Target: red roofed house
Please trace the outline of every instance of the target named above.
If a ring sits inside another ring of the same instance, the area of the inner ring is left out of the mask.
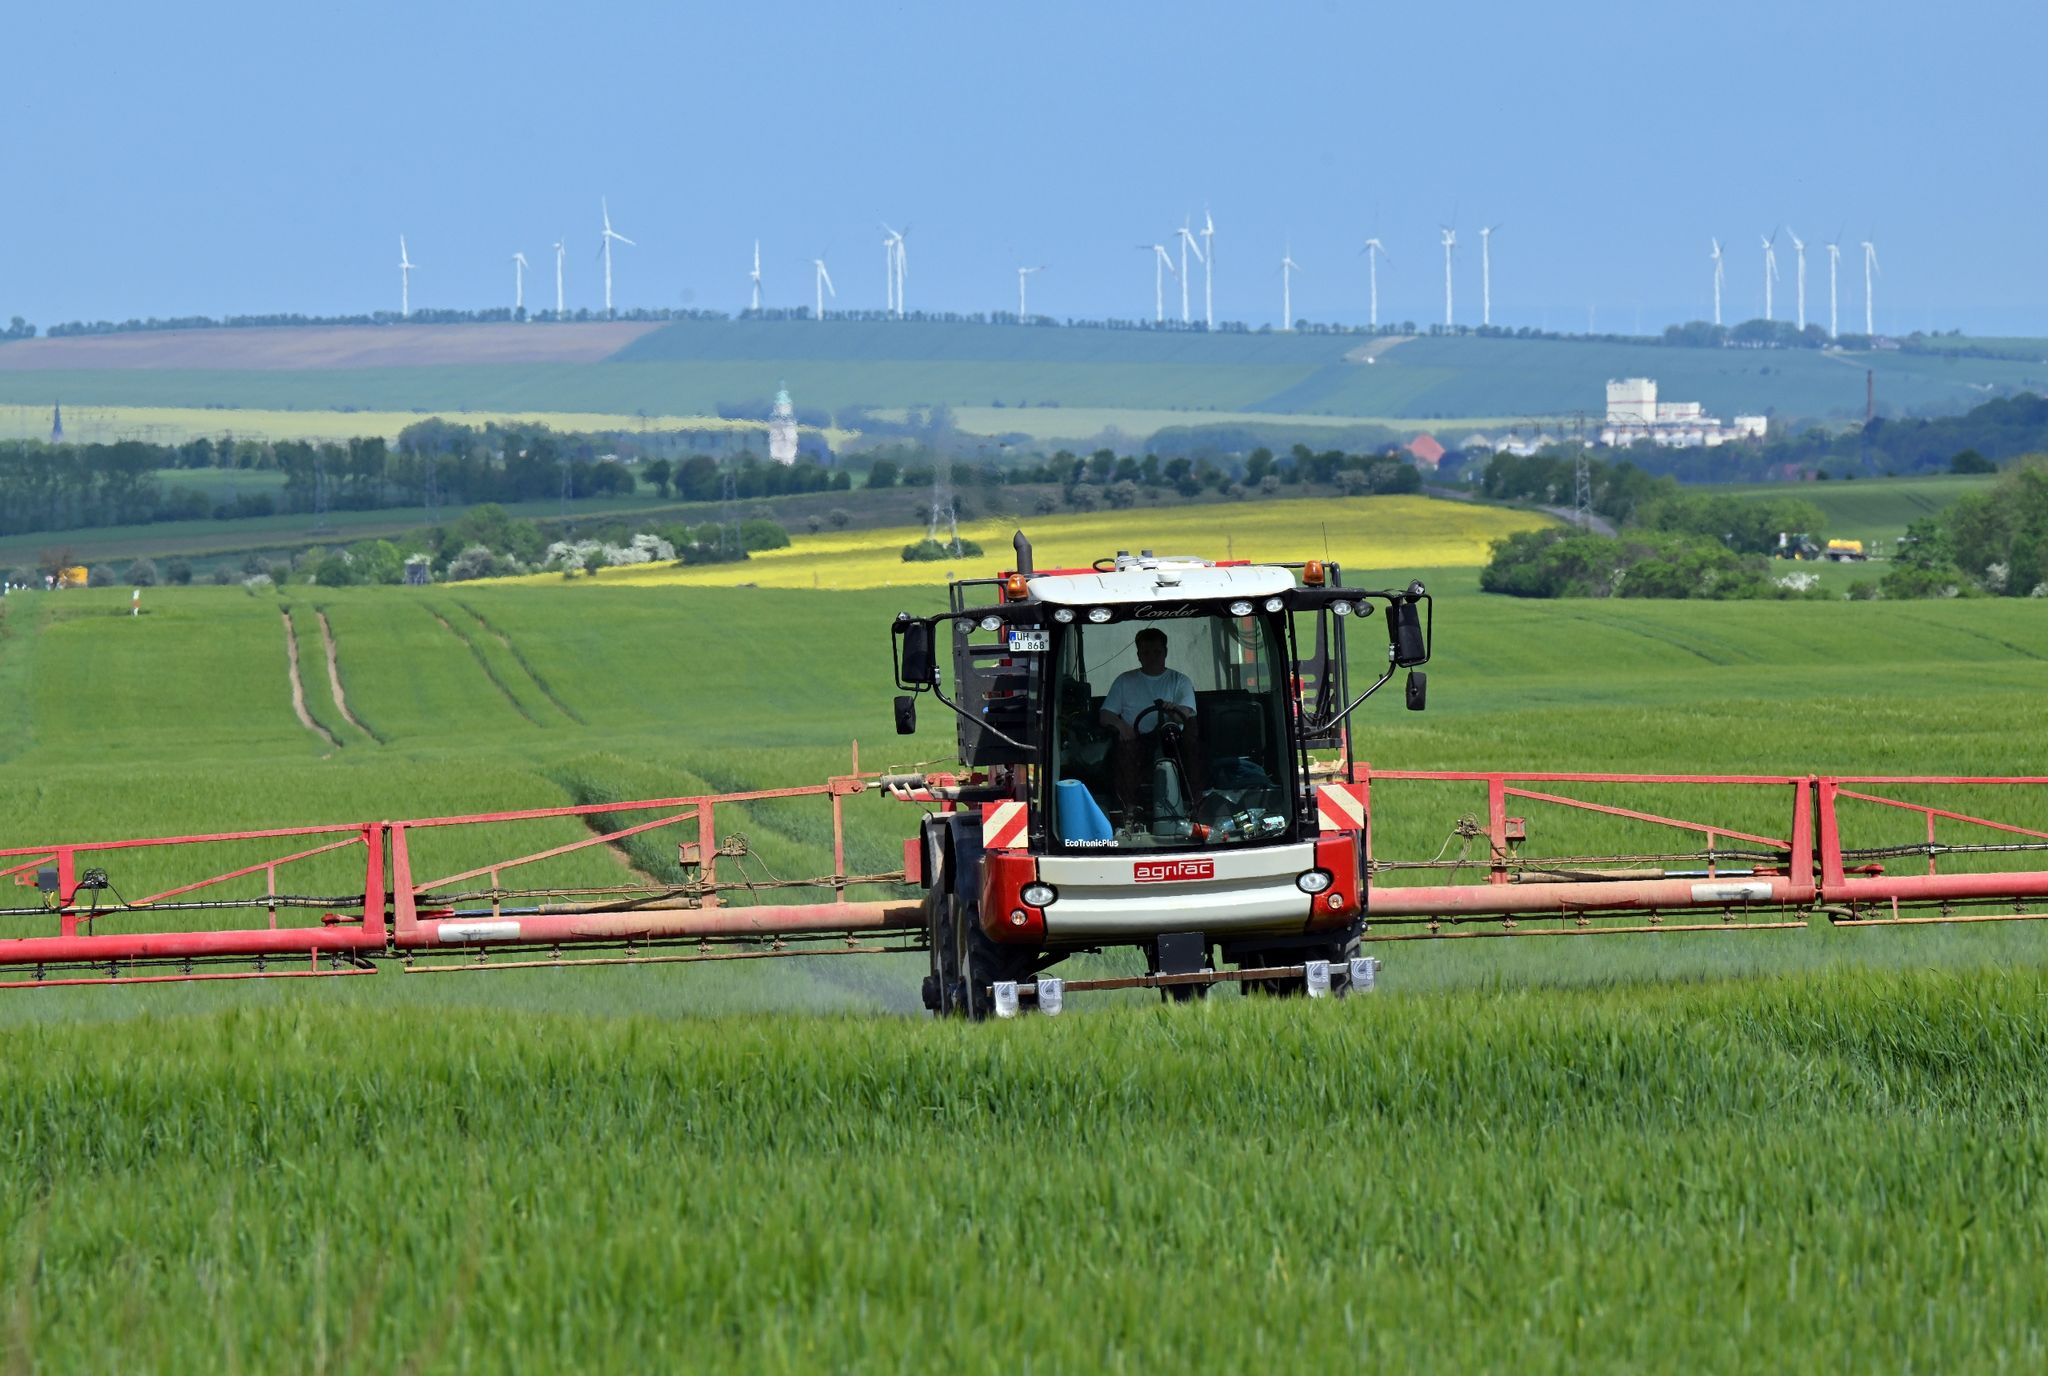
[[[1419,435],[1407,445],[1407,450],[1419,467],[1432,472],[1437,468],[1446,451],[1444,446],[1428,434],[1424,433]]]

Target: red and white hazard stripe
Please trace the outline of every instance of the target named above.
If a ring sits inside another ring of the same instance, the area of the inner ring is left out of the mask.
[[[1317,792],[1319,828],[1323,832],[1364,830],[1366,818],[1366,790],[1364,785],[1351,783],[1319,785]]]
[[[1017,847],[1024,844],[1028,825],[1027,803],[1012,800],[982,804],[982,840],[985,851]]]

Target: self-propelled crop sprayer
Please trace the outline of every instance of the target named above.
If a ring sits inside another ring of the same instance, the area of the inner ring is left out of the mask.
[[[1271,994],[1338,994],[1372,986],[1376,942],[2010,921],[2048,917],[2048,778],[1679,775],[1383,770],[1354,757],[1358,708],[1405,669],[1406,706],[1424,709],[1434,606],[1423,585],[1352,589],[1334,563],[1249,563],[1122,553],[1088,567],[1039,570],[1020,532],[1013,570],[950,582],[947,611],[897,617],[891,629],[897,731],[912,734],[923,695],[954,715],[959,762],[944,769],[861,771],[803,786],[494,813],[0,849],[0,878],[19,886],[0,905],[0,987],[366,975],[388,959],[417,974],[925,950],[924,1005],[967,1017],[1059,1010],[1070,993],[1140,986],[1191,999],[1222,983]],[[845,809],[874,798],[919,809],[899,870],[849,874]],[[775,875],[728,819],[801,831],[798,810],[829,808],[831,854],[804,875]],[[1051,974],[1068,956],[1117,948],[1140,952],[1144,973]],[[1346,643],[1379,632],[1358,676]]]

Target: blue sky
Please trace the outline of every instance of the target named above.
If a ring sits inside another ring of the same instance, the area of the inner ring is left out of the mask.
[[[398,234],[411,245],[415,307],[510,305],[514,250],[533,261],[528,303],[552,300],[551,243],[566,234],[569,305],[599,304],[598,198],[637,247],[618,250],[620,305],[744,307],[752,242],[760,238],[770,305],[809,303],[812,257],[826,255],[845,307],[883,305],[881,221],[908,227],[914,309],[1014,309],[1017,266],[1048,264],[1032,283],[1032,308],[1057,315],[1149,317],[1154,274],[1136,245],[1167,240],[1185,216],[1215,215],[1217,316],[1266,324],[1280,315],[1279,258],[1292,245],[1296,315],[1350,323],[1366,316],[1365,236],[1383,239],[1382,320],[1441,318],[1441,222],[1458,227],[1457,318],[1478,321],[1478,227],[1493,223],[1495,323],[1634,330],[1710,312],[1709,235],[1727,246],[1727,319],[1762,314],[1761,236],[1788,224],[1809,241],[1808,318],[1826,321],[1826,239],[1843,234],[1843,328],[1862,319],[1858,239],[1879,244],[1878,328],[2048,333],[2048,287],[2039,240],[2048,209],[2039,55],[2048,48],[2048,7],[2039,4],[1367,5],[1354,3],[698,6],[617,0],[608,7],[210,4],[179,8],[77,1],[11,13],[0,129],[0,319],[395,309]],[[1780,237],[1779,317],[1794,312],[1794,255]]]

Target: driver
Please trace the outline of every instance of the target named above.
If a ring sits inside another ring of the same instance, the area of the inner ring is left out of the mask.
[[[1118,798],[1127,811],[1134,805],[1144,768],[1159,744],[1162,725],[1173,724],[1181,738],[1175,753],[1181,762],[1190,794],[1200,795],[1202,754],[1195,724],[1196,702],[1194,687],[1187,675],[1165,666],[1169,639],[1159,627],[1146,627],[1133,640],[1140,667],[1122,672],[1113,682],[1103,701],[1099,720],[1117,734],[1114,750],[1114,783]]]

